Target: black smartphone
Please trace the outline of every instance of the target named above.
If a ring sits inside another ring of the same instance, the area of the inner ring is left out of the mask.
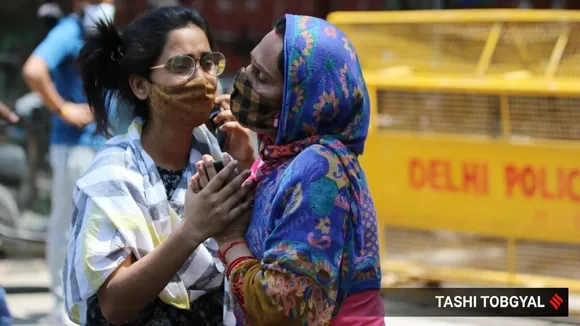
[[[218,141],[220,148],[222,152],[225,152],[227,146],[227,142],[229,137],[229,133],[225,131],[220,131],[219,128],[223,123],[219,125],[216,125],[213,121],[215,118],[220,112],[220,106],[216,105],[215,105],[210,113],[209,121],[209,125],[213,127],[211,131],[212,132],[213,132]]]
[[[218,173],[224,168],[224,164],[223,161],[219,160],[220,161],[214,161],[214,167],[217,173]]]

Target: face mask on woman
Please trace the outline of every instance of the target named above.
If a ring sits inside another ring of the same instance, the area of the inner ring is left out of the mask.
[[[261,132],[272,133],[277,131],[279,121],[278,121],[281,105],[280,103],[269,100],[263,97],[254,90],[246,74],[245,69],[241,69],[234,79],[234,89],[231,95],[231,109],[232,113],[238,122],[256,132]]]
[[[191,80],[182,86],[176,86],[172,87],[153,84],[151,94],[149,99],[151,109],[154,110],[159,117],[168,121],[174,121],[179,124],[196,127],[206,122],[213,106],[216,92],[216,87],[205,78],[201,77]]]

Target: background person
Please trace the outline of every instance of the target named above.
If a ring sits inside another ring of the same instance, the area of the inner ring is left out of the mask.
[[[73,0],[75,12],[60,19],[57,24],[35,50],[23,66],[23,74],[30,88],[40,95],[45,105],[53,114],[51,127],[49,153],[52,172],[51,210],[46,247],[46,258],[51,277],[51,286],[54,298],[54,307],[51,315],[45,323],[69,323],[64,306],[62,287],[62,268],[66,251],[73,208],[71,199],[74,183],[84,172],[93,158],[97,149],[105,142],[103,137],[94,137],[95,127],[92,114],[85,97],[76,61],[79,52],[84,43],[84,38],[92,27],[89,12],[111,12],[110,10],[96,11],[95,9],[105,2],[110,9],[110,1],[85,1]],[[112,17],[97,16],[96,18],[105,18],[112,19]]]
[[[59,21],[64,15],[61,8],[58,3],[59,2],[53,1],[55,2],[47,2],[40,6],[37,12],[37,16],[41,21],[44,25],[47,31],[49,31],[57,25]]]
[[[12,325],[12,318],[7,306],[5,290],[0,286],[0,326],[8,326]],[[8,108],[4,103],[0,102],[0,120],[5,120],[12,124],[19,122],[19,117]]]

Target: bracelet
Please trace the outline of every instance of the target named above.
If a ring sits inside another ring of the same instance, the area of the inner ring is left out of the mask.
[[[218,250],[218,258],[224,265],[228,265],[227,264],[225,257],[228,251],[234,247],[240,244],[244,244],[247,242],[245,241],[236,241],[231,243],[230,243],[226,249],[222,252],[221,250]]]
[[[252,256],[241,256],[243,257],[239,257],[232,262],[228,267],[226,273],[226,277],[229,279],[231,273],[234,267],[238,265],[240,263],[246,260],[256,258]]]

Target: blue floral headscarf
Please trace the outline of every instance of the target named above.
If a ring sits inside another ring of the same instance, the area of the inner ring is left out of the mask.
[[[300,318],[303,324],[327,324],[332,316],[336,315],[347,295],[379,289],[381,279],[376,213],[358,157],[363,153],[369,125],[369,97],[356,52],[345,34],[333,25],[321,19],[306,16],[286,15],[286,29],[284,39],[284,86],[283,103],[279,118],[277,140],[261,141],[260,154],[262,161],[257,174],[259,181],[256,191],[253,215],[246,237],[250,249],[260,262],[252,267],[239,267],[243,272],[246,282],[243,289],[245,303],[236,302],[236,315],[242,322],[246,315],[253,319],[266,318],[264,302],[270,302],[286,321]]]
[[[285,36],[284,56],[285,60],[285,89],[280,127],[278,134],[277,145],[284,144],[316,135],[335,138],[343,143],[355,154],[360,155],[363,151],[369,125],[369,97],[358,59],[353,47],[348,38],[339,30],[325,21],[311,17],[286,15],[287,24]]]
[[[338,141],[348,148],[352,154],[361,155],[364,150],[364,145],[368,132],[370,116],[370,100],[357,55],[352,44],[343,32],[324,20],[313,17],[286,14],[286,30],[284,38],[284,73],[285,79],[283,101],[277,138],[274,145],[266,141],[262,144],[261,157],[270,169],[282,163],[310,144],[321,141],[328,142]]]

